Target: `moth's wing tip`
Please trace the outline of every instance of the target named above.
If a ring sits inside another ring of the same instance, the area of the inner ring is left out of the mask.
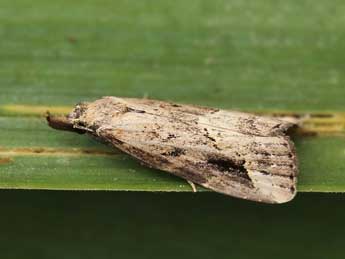
[[[278,204],[282,204],[287,203],[291,201],[296,197],[297,193],[296,189],[294,186],[293,192],[287,193],[289,194],[282,195],[278,195],[273,198],[275,199],[272,199],[272,203]]]
[[[291,122],[293,121],[288,121],[279,119],[280,123],[279,122],[278,127],[275,127],[273,131],[274,135],[285,135],[289,137],[294,135],[297,130],[298,130],[299,126],[299,124],[297,123]]]
[[[259,202],[269,204],[284,204],[289,202],[293,200],[296,196],[297,192],[295,192],[289,195],[278,197],[269,197],[257,199],[247,199],[255,202]]]
[[[294,196],[291,196],[290,198],[282,200],[275,200],[271,203],[276,204],[285,204],[290,202],[295,198],[295,194]]]
[[[296,197],[297,193],[297,191],[295,191],[292,193],[281,195],[276,195],[273,197],[268,197],[264,198],[262,197],[259,199],[253,198],[255,199],[249,199],[258,202],[266,203],[271,204],[282,204],[287,203],[291,201]]]

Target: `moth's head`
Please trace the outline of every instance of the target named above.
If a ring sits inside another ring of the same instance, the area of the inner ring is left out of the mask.
[[[82,102],[77,104],[76,105],[72,112],[70,112],[68,116],[67,116],[69,120],[73,121],[76,120],[80,119],[86,112],[88,108],[88,103],[86,102]]]
[[[61,130],[73,131],[74,132],[80,133],[84,133],[91,130],[88,127],[90,123],[87,121],[90,121],[89,117],[89,110],[90,112],[89,106],[90,104],[86,102],[81,102],[83,103],[78,103],[75,107],[68,115],[62,116],[52,116],[48,111],[46,118],[48,123],[50,127]]]

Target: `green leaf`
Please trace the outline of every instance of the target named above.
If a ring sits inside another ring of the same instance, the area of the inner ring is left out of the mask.
[[[213,254],[218,259],[246,259],[250,258],[261,259],[281,259],[302,258],[325,259],[323,258],[342,259],[344,255],[343,243],[344,233],[342,226],[345,214],[345,195],[299,193],[296,199],[289,203],[276,206],[272,206],[235,199],[212,192],[195,194],[185,193],[99,192],[10,191],[0,190],[1,203],[0,224],[2,237],[0,254],[2,258],[26,259],[31,258],[51,258],[55,259],[92,258],[110,259],[114,257],[124,259],[142,258],[159,259],[163,257],[167,259],[209,259]],[[331,216],[331,220],[324,220]]]
[[[107,95],[142,97],[256,112],[283,113],[297,112],[302,113],[321,114],[320,119],[314,119],[309,127],[322,134],[315,137],[300,136],[295,140],[300,163],[299,191],[345,192],[345,180],[343,174],[345,167],[345,118],[343,58],[345,33],[343,29],[343,11],[335,12],[332,3],[320,0],[317,5],[310,1],[302,1],[298,5],[281,1],[250,2],[206,1],[174,1],[170,3],[151,1],[93,1],[82,4],[72,1],[49,2],[37,0],[35,4],[14,0],[0,3],[0,155],[0,187],[33,189],[191,191],[190,187],[182,180],[159,171],[146,168],[124,154],[82,136],[56,131],[48,128],[42,117],[47,109],[63,114],[77,102],[91,100]]]

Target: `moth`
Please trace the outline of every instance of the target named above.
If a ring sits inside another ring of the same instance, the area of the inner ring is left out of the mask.
[[[184,105],[154,100],[144,99],[106,97],[92,102],[78,103],[68,116],[46,116],[50,126],[56,129],[67,130],[90,135],[117,148],[141,161],[150,167],[159,169],[220,193],[254,201],[269,203],[283,203],[289,201],[295,197],[298,169],[294,145],[287,133],[295,124],[283,120],[240,112],[188,105]]]

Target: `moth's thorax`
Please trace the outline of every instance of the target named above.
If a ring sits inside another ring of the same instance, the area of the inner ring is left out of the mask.
[[[126,104],[116,101],[117,98],[108,97],[89,103],[82,103],[78,104],[75,108],[69,115],[70,119],[76,127],[89,127],[93,129],[99,128],[105,125],[114,125],[118,117],[122,115],[127,112],[128,108]]]

